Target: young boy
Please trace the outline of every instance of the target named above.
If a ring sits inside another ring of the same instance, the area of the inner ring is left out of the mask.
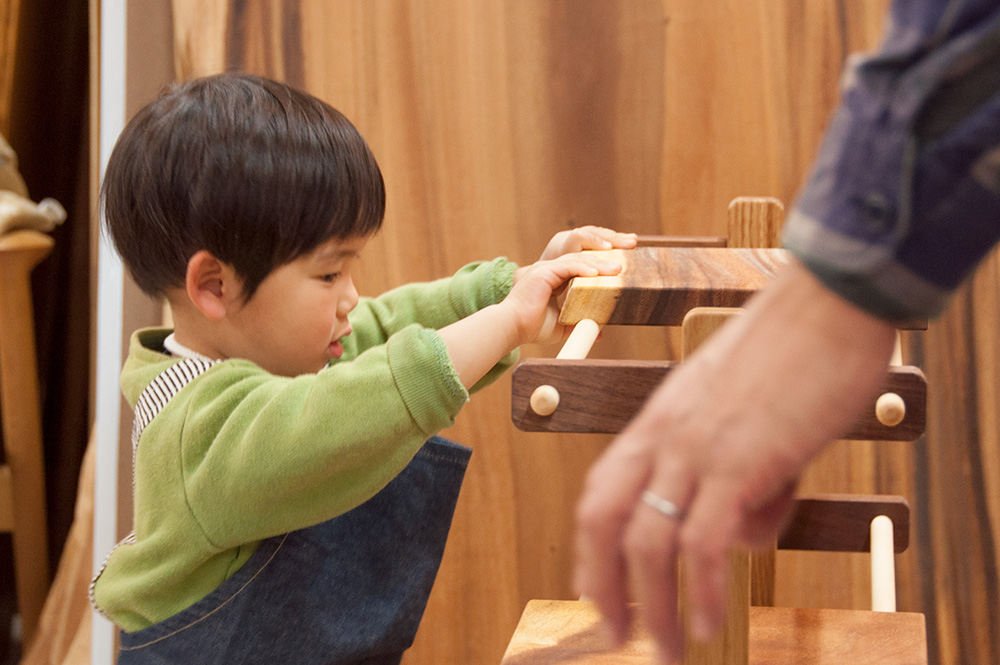
[[[621,268],[569,250],[635,246],[634,236],[592,227],[557,234],[538,263],[518,269],[505,259],[468,265],[449,279],[401,287],[375,299],[360,299],[352,281],[351,268],[382,221],[385,196],[380,171],[364,140],[340,113],[315,98],[272,81],[243,74],[225,74],[176,86],[139,112],[124,131],[108,163],[102,194],[107,230],[137,283],[146,293],[167,298],[173,312],[174,330],[145,329],[134,334],[120,383],[134,410],[134,532],[110,554],[90,593],[96,607],[122,628],[120,663],[397,663],[412,641],[439,564],[469,452],[434,435],[452,423],[470,393],[509,367],[515,348],[542,335],[554,290],[575,275],[614,274]]]

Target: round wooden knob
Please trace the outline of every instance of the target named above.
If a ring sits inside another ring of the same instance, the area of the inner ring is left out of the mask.
[[[530,406],[535,413],[541,416],[547,416],[552,414],[558,406],[560,400],[560,396],[556,388],[550,385],[540,385],[533,392],[530,399]]]
[[[905,402],[898,394],[889,392],[881,395],[876,402],[875,410],[877,419],[884,425],[891,427],[899,424],[905,418],[906,412]]]

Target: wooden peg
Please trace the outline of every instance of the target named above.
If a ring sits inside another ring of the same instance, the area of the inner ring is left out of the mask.
[[[895,393],[889,392],[883,394],[877,399],[875,407],[876,415],[879,422],[888,427],[893,427],[899,424],[904,420],[906,413],[906,406],[902,397]]]
[[[544,384],[537,387],[532,393],[530,400],[531,409],[539,416],[548,416],[555,412],[559,405],[560,397],[558,390],[553,386],[548,384]]]
[[[557,356],[556,360],[580,360],[586,358],[600,333],[601,326],[592,319],[583,319],[576,324]],[[531,409],[539,416],[550,416],[558,407],[561,398],[558,391],[554,386],[547,384],[538,386],[532,393],[530,400]]]

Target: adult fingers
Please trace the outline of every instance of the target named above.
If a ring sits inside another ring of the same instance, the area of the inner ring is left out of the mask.
[[[678,618],[678,564],[679,538],[684,517],[683,509],[689,493],[686,482],[679,477],[676,470],[665,470],[658,466],[637,507],[625,535],[625,549],[627,553],[630,587],[634,598],[639,605],[643,620],[659,649],[662,662],[671,663],[681,658],[683,647],[683,636]]]
[[[771,499],[751,510],[745,516],[742,526],[742,533],[738,539],[750,548],[762,548],[772,546],[781,532],[790,515],[797,483],[793,481],[786,485]]]
[[[702,482],[691,505],[680,536],[680,550],[685,562],[685,591],[690,607],[690,628],[694,638],[702,641],[710,638],[722,625],[726,613],[727,553],[737,542],[742,526],[742,511],[732,483],[717,479],[707,479]]]
[[[650,462],[648,453],[627,439],[618,438],[591,468],[577,509],[576,522],[576,560],[574,580],[578,592],[595,603],[602,614],[612,642],[618,644],[624,641],[631,619],[628,603],[626,562],[622,546],[623,534],[632,517],[639,496],[649,475]]]

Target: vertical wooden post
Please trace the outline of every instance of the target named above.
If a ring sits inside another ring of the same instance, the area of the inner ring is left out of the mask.
[[[685,652],[683,661],[685,665],[746,665],[749,661],[749,612],[751,597],[750,556],[747,551],[735,549],[727,554],[728,579],[727,590],[727,617],[723,628],[717,636],[706,642],[695,642],[689,634],[686,594],[681,593],[680,610],[685,632]],[[689,355],[732,317],[743,312],[737,308],[694,308],[685,316],[682,326],[683,357]],[[686,568],[682,559],[681,566],[682,584]]]
[[[784,207],[778,199],[770,197],[736,197],[729,206],[728,246],[734,248],[775,248],[781,246],[781,234],[784,216]]]
[[[729,204],[728,229],[728,246],[736,248],[775,248],[780,246],[784,214],[784,207],[778,199],[770,197],[737,197]],[[775,543],[771,548],[751,552],[751,604],[759,606],[773,606],[775,595],[775,563],[777,544]]]

